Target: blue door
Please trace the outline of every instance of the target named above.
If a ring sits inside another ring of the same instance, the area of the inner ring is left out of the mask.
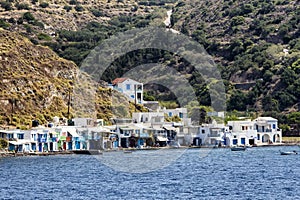
[[[76,149],[80,149],[80,142],[78,141],[76,141],[75,147]]]
[[[245,138],[241,138],[241,144],[245,145]]]
[[[39,142],[39,152],[42,152],[42,147],[43,147],[41,142],[40,144]]]
[[[68,142],[68,150],[72,150],[72,142]]]
[[[233,139],[233,145],[237,145],[238,140],[237,139]]]
[[[31,146],[32,150],[32,151],[36,151],[36,144],[34,143],[33,142]]]

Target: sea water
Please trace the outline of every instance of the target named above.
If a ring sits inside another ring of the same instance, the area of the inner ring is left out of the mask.
[[[172,149],[161,151],[138,151],[127,154],[120,152],[112,152],[106,157],[115,161],[111,165],[101,158],[88,155],[26,156],[22,157],[0,158],[0,199],[296,199],[300,197],[300,155],[280,155],[280,151],[287,151],[300,150],[298,146],[288,146],[284,147],[254,147],[242,152],[233,152],[228,149],[189,149],[179,153]],[[165,160],[165,154],[177,159]],[[158,167],[159,161],[162,167]],[[149,158],[147,163],[145,157]],[[179,154],[174,157],[174,153]],[[155,157],[155,161],[150,160]],[[149,164],[153,167],[148,168]],[[112,165],[121,165],[117,167]]]

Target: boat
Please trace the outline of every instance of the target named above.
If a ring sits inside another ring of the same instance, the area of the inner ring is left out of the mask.
[[[130,150],[124,150],[123,153],[132,153],[132,151]]]
[[[231,147],[231,151],[245,151],[246,149],[246,147]]]
[[[289,152],[284,152],[280,151],[280,154],[283,155],[296,155],[299,154],[295,151]]]
[[[91,155],[99,155],[103,153],[99,150],[73,150],[72,152],[76,154],[80,154]]]

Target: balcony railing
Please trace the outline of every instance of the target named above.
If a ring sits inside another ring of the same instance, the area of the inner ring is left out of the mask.
[[[37,141],[40,142],[44,143],[47,142],[47,138],[38,138]]]

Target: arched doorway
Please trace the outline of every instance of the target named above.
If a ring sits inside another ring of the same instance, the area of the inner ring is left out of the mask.
[[[264,134],[262,137],[262,142],[265,143],[270,141],[270,136],[268,134]]]

